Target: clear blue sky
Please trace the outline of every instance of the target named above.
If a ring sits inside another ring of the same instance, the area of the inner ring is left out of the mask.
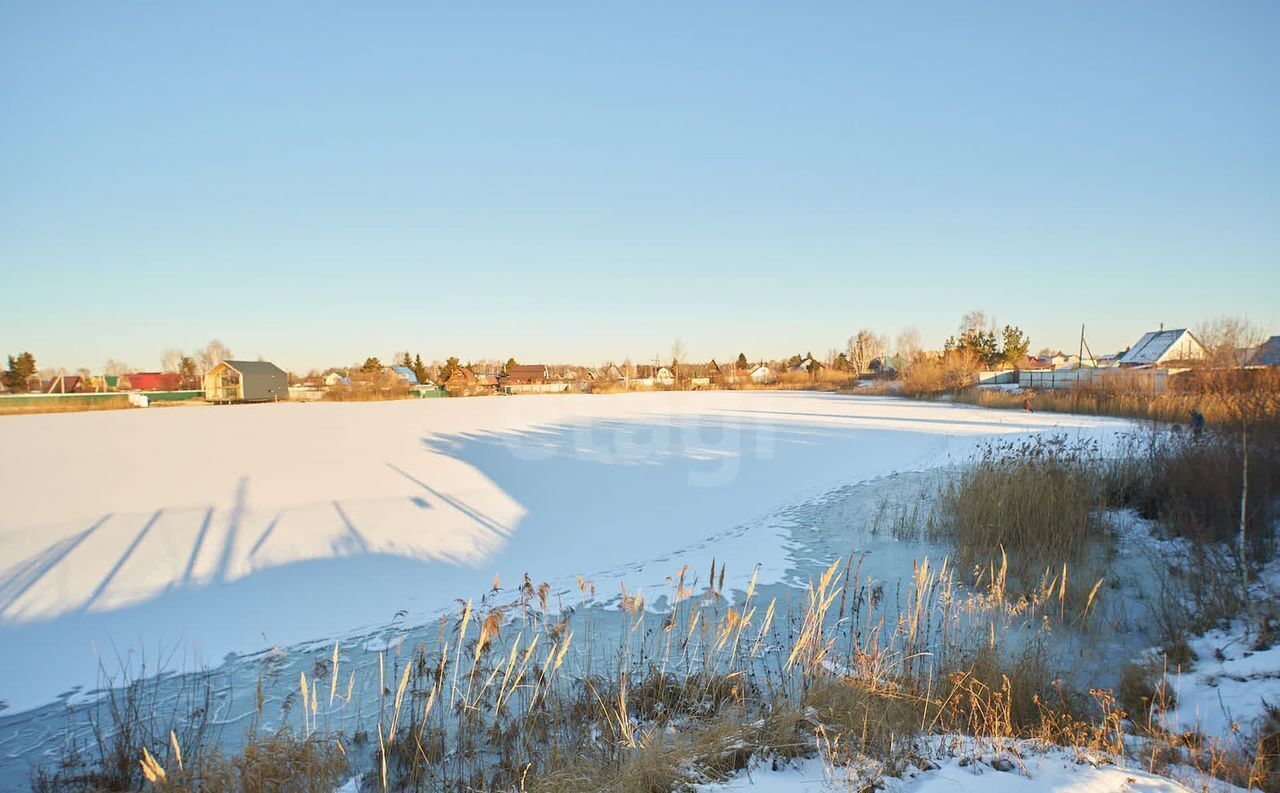
[[[1280,2],[595,3],[4,3],[0,4],[0,353],[31,349],[45,365],[98,368],[108,358],[155,368],[165,347],[195,348],[218,336],[236,352],[306,369],[410,348],[427,356],[586,362],[667,354],[678,336],[694,358],[822,353],[865,325],[891,335],[912,324],[935,346],[975,307],[1027,329],[1034,345],[1072,346],[1084,321],[1096,352],[1122,347],[1155,324],[1188,325],[1222,313],[1245,314],[1275,334],[1280,322]]]

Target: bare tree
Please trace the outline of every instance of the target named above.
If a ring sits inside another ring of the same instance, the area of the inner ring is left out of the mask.
[[[989,318],[985,312],[981,310],[973,310],[965,314],[962,318],[959,329],[961,337],[969,336],[981,332],[994,331],[995,327],[995,321]]]
[[[1205,363],[1213,367],[1236,368],[1244,366],[1253,352],[1266,338],[1266,334],[1243,317],[1222,316],[1202,323],[1194,332],[1206,351]]]
[[[222,361],[230,359],[233,353],[224,343],[216,339],[210,342],[205,348],[197,353],[196,357],[203,372],[207,372]]]
[[[193,388],[199,386],[199,377],[197,373],[197,364],[194,358],[183,354],[179,361],[177,370],[180,375],[183,388]]]
[[[686,355],[686,350],[685,346],[681,340],[677,338],[672,344],[671,350],[673,371],[672,374],[675,380],[676,387],[678,388],[680,383],[680,364],[684,359]]]
[[[126,364],[116,361],[110,358],[103,366],[103,374],[110,376],[121,376],[129,373],[131,368]]]
[[[895,353],[901,361],[900,366],[908,366],[916,360],[921,351],[920,332],[913,326],[904,329],[897,337],[895,344]]]
[[[860,374],[869,371],[872,363],[875,359],[883,356],[887,348],[887,342],[884,336],[865,328],[858,331],[855,335],[850,337],[847,343],[847,355],[855,373]]]
[[[184,354],[180,349],[171,348],[164,351],[162,357],[161,370],[164,372],[177,372]]]

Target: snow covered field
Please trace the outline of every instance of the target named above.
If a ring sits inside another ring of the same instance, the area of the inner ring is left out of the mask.
[[[680,551],[710,543],[733,577],[744,578],[761,562],[765,581],[786,571],[786,537],[762,518],[785,505],[803,504],[834,487],[959,460],[991,436],[1052,430],[1110,435],[1127,425],[1108,419],[984,410],[970,406],[796,392],[710,392],[500,398],[353,404],[282,404],[27,416],[0,419],[0,493],[6,505],[0,524],[0,718],[74,694],[97,680],[100,655],[107,665],[132,651],[172,650],[185,668],[218,664],[229,655],[372,634],[391,623],[422,625],[460,598],[477,597],[499,579],[514,585],[527,571],[536,581],[571,582],[577,573],[593,577],[602,592],[616,592],[620,578],[633,585],[657,584],[682,563]]]

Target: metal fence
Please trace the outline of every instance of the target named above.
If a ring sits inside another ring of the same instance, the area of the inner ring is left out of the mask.
[[[1169,377],[1183,370],[1157,369],[1081,368],[1058,370],[1025,370],[1018,373],[1018,383],[1021,387],[1041,390],[1068,389],[1085,387],[1160,393],[1168,389]]]

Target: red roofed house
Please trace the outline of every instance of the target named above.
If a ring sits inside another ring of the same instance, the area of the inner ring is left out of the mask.
[[[122,386],[122,389],[141,391],[171,391],[180,390],[181,384],[181,375],[174,373],[146,372],[148,373],[132,373],[125,376],[128,382],[127,386]]]

